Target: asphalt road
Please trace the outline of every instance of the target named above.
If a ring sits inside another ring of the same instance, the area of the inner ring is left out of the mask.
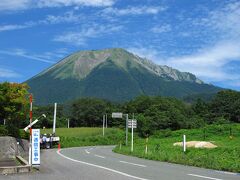
[[[0,179],[27,180],[66,180],[97,180],[128,180],[132,179],[147,180],[202,180],[206,179],[215,180],[240,180],[240,175],[238,174],[224,172],[180,165],[147,160],[116,154],[112,152],[112,146],[100,146],[96,147],[90,147],[72,148],[62,149],[59,153],[54,150],[49,150],[43,151],[41,155],[42,159],[40,171],[29,174],[0,176]]]

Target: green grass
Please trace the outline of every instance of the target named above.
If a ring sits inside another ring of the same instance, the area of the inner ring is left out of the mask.
[[[232,125],[233,138],[231,139],[229,136],[229,125],[214,125],[206,127],[206,141],[212,142],[219,147],[215,149],[203,149],[187,148],[187,152],[184,154],[181,147],[174,147],[173,143],[182,141],[182,135],[186,133],[187,141],[195,140],[204,141],[203,129],[182,130],[176,131],[160,131],[155,135],[149,138],[148,145],[148,152],[149,153],[145,154],[145,139],[142,139],[136,136],[134,144],[134,151],[135,152],[131,153],[130,146],[121,146],[117,146],[114,150],[116,152],[148,159],[168,162],[201,167],[219,170],[229,171],[236,172],[240,172],[240,124]]]
[[[121,130],[113,128],[109,128],[105,129],[105,135],[103,138],[102,132],[102,128],[57,128],[56,131],[56,135],[60,137],[60,141],[61,147],[65,148],[68,147],[91,146],[98,145],[114,145],[119,143],[124,136],[124,132]],[[48,133],[52,133],[52,129],[42,129],[40,134]]]

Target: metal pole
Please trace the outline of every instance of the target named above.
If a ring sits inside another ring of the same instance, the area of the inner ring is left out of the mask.
[[[68,120],[68,129],[69,127],[69,118]]]
[[[131,147],[131,152],[133,152],[133,118],[131,121],[132,134]]]
[[[104,132],[105,120],[105,115],[103,115],[103,138],[104,136]]]
[[[125,143],[127,147],[128,144],[128,114],[126,114],[126,140]]]
[[[29,142],[29,165],[32,165],[32,148],[31,150],[32,146],[32,127],[30,127],[30,131]],[[31,93],[29,97],[30,105],[30,112],[29,116],[30,120],[30,125],[32,122],[32,102],[33,98]]]
[[[56,122],[57,106],[57,103],[55,103],[54,106],[54,116],[53,129],[53,134],[55,134]]]

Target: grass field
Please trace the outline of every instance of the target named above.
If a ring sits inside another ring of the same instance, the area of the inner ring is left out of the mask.
[[[113,150],[116,152],[148,159],[175,163],[195,166],[214,169],[218,170],[222,170],[236,172],[240,172],[240,125],[234,124],[236,125],[232,125],[232,130],[233,138],[229,137],[230,133],[230,129],[229,125],[219,125],[209,126],[205,129],[206,135],[206,141],[210,141],[219,146],[215,149],[202,149],[188,148],[186,153],[183,153],[182,147],[177,147],[173,146],[173,143],[182,141],[183,134],[187,135],[187,141],[195,140],[204,141],[204,136],[203,129],[184,130],[174,131],[160,131],[155,135],[149,138],[148,143],[148,152],[146,155],[145,151],[146,143],[145,139],[138,138],[137,136],[135,137],[134,148],[133,154],[130,150],[130,146],[122,146],[118,146]],[[128,144],[130,145],[130,140]]]
[[[57,128],[56,131],[57,136],[60,136],[60,139],[61,147],[65,148],[68,147],[90,146],[97,145],[111,145],[118,144],[120,141],[124,136],[124,132],[121,130],[113,128],[109,128],[105,129],[105,135],[103,138],[102,129],[103,128],[86,128],[82,127],[84,128]],[[52,133],[52,129],[42,129],[40,134],[48,133]]]

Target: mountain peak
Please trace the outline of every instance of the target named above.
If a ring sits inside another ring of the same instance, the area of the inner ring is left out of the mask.
[[[170,67],[166,66],[157,65],[150,60],[138,56],[133,54],[122,48],[107,48],[109,49],[97,50],[89,50],[79,51],[70,55],[59,62],[53,66],[39,74],[38,77],[46,73],[51,73],[55,78],[64,79],[70,78],[79,79],[79,80],[84,78],[96,67],[102,63],[109,60],[114,62],[118,66],[122,68],[127,71],[130,68],[137,68],[141,66],[145,68],[152,73],[163,78],[166,80],[185,81],[198,83],[202,84],[203,82],[194,75],[190,73],[185,72],[181,72],[177,70]]]
[[[194,93],[215,92],[220,89],[211,85],[205,84],[194,75],[186,72],[181,72],[170,67],[157,65],[150,60],[140,57],[121,48],[109,48],[111,49],[95,50],[91,50],[79,51],[68,56],[56,64],[27,81],[30,87],[30,91],[34,93],[38,102],[41,104],[45,104],[54,101],[62,102],[79,97],[97,97],[107,99],[114,101],[121,101],[128,100],[140,94],[153,95],[159,95],[180,97]],[[47,89],[48,94],[44,93]]]

